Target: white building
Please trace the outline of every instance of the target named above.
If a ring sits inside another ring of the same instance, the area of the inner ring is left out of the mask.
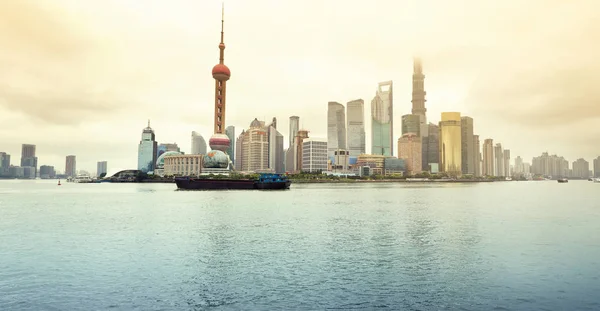
[[[328,152],[327,141],[323,139],[308,138],[303,140],[302,149],[302,171],[308,172],[312,172],[327,171],[328,165]]]
[[[164,176],[198,176],[202,172],[202,168],[203,160],[204,155],[198,154],[193,154],[185,155],[181,154],[177,155],[173,154],[174,155],[168,155],[164,157],[164,170],[163,172]]]

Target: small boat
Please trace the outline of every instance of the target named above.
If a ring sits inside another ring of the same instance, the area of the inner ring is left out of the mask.
[[[596,183],[600,183],[600,178],[594,178],[593,182]]]
[[[567,183],[568,181],[568,179],[566,178],[560,178],[556,181],[558,181],[558,183]]]
[[[588,181],[593,181],[595,179],[592,178],[588,178]]]
[[[56,185],[61,186],[61,183],[59,178],[58,183],[58,184]]]

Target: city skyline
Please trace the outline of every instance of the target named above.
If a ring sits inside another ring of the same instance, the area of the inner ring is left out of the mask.
[[[594,11],[592,1],[573,4],[543,1],[518,3],[523,10],[512,10],[517,1],[509,1],[499,8],[474,1],[429,1],[398,11],[405,15],[384,17],[377,13],[379,4],[347,6],[332,22],[318,21],[310,25],[293,21],[303,15],[294,11],[311,10],[316,1],[274,6],[260,1],[250,4],[237,1],[227,1],[228,47],[235,52],[228,55],[228,64],[236,68],[228,94],[228,117],[226,123],[242,129],[255,117],[266,120],[269,115],[285,121],[294,114],[301,118],[300,128],[308,129],[316,137],[326,137],[326,106],[329,101],[344,103],[361,97],[365,102],[366,150],[371,150],[370,104],[378,82],[394,80],[394,110],[393,147],[401,134],[401,116],[411,111],[411,78],[414,55],[421,59],[426,77],[427,120],[437,124],[441,111],[457,111],[476,120],[476,132],[482,139],[493,138],[528,162],[542,152],[561,154],[571,162],[583,157],[590,162],[597,157],[596,142],[600,132],[595,126],[600,110],[595,103],[598,93],[592,86],[597,80],[593,34],[599,22],[589,23]],[[138,7],[116,6],[117,2],[89,3],[62,0],[44,4],[22,1],[0,3],[0,21],[9,21],[11,28],[0,28],[0,43],[10,48],[0,53],[0,61],[7,69],[0,77],[0,149],[11,155],[15,164],[23,143],[37,145],[38,165],[51,165],[63,171],[65,155],[77,155],[77,167],[93,172],[98,160],[107,160],[112,168],[132,168],[136,166],[136,146],[147,119],[151,119],[157,142],[189,142],[189,132],[196,130],[207,139],[212,134],[213,116],[202,112],[214,106],[214,83],[209,73],[216,60],[214,46],[220,26],[217,15],[221,2],[202,4],[186,1],[168,5],[156,3]],[[518,32],[530,11],[539,13],[538,28]],[[247,34],[270,31],[278,40],[258,43]],[[337,6],[333,0],[315,13],[329,16]],[[436,22],[416,29],[408,26],[417,19]],[[350,25],[351,15],[366,20],[359,26]],[[263,83],[274,75],[280,75],[282,82]],[[473,6],[472,13],[461,13],[462,5]],[[306,36],[293,35],[294,40],[285,38],[291,32],[305,32]],[[577,18],[572,22],[565,21],[565,11]],[[286,21],[285,27],[267,27],[279,21]],[[264,51],[282,48],[274,57]],[[331,33],[346,30],[333,41]],[[384,46],[373,54],[371,44]],[[274,10],[282,12],[274,17],[265,15]],[[182,150],[190,152],[190,145],[181,144]],[[574,31],[582,35],[574,38],[568,35]],[[387,7],[404,8],[391,2]],[[329,32],[318,32],[327,24]],[[254,23],[260,16],[267,20]],[[503,14],[504,19],[490,18]],[[465,22],[452,22],[459,17]]]

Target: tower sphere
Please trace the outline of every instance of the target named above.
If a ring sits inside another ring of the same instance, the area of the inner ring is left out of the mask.
[[[213,78],[220,81],[225,81],[229,80],[231,74],[229,69],[226,65],[222,64],[218,64],[213,67],[212,72]]]
[[[228,136],[224,134],[213,134],[211,138],[209,140],[209,145],[212,150],[219,150],[224,152],[228,151],[227,150],[230,146],[230,140]]]

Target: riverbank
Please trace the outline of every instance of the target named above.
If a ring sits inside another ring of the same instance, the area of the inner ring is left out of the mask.
[[[409,180],[407,179],[380,179],[376,180],[366,179],[341,179],[337,180],[329,179],[291,179],[292,183],[468,183],[491,182],[503,182],[506,180],[494,180],[472,179],[457,179],[455,180],[449,179]]]

